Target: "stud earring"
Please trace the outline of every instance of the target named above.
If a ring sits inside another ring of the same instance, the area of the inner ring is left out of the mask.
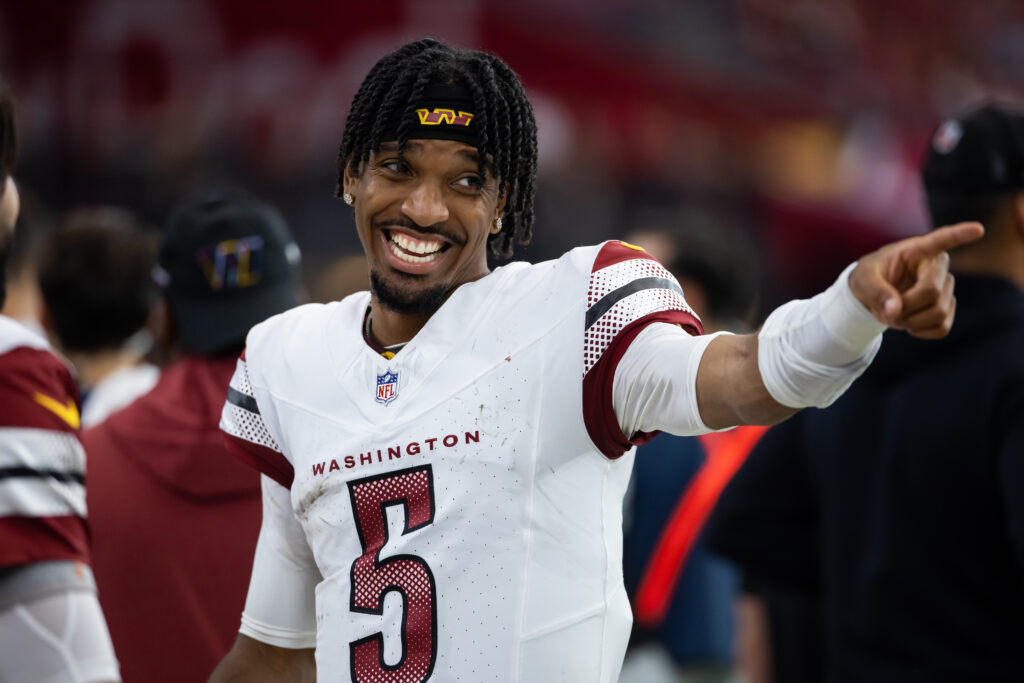
[[[347,205],[352,206],[354,202],[354,198],[352,194],[345,192],[342,197],[343,200]]]
[[[494,220],[495,227],[499,230],[501,230],[502,226],[502,219],[499,215],[499,217],[496,217],[495,222]]]

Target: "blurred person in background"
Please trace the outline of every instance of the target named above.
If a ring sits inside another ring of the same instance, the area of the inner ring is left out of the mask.
[[[635,624],[619,683],[714,683],[729,680],[733,673],[734,646],[733,603],[738,590],[738,573],[725,561],[710,555],[699,537],[704,523],[720,492],[764,429],[745,425],[729,431],[688,438],[664,434],[638,448],[624,514],[625,532],[623,550],[625,584],[633,605]],[[721,331],[746,332],[755,327],[760,283],[760,265],[755,245],[746,232],[725,223],[705,224],[684,216],[648,219],[652,227],[628,235],[627,241],[641,246],[663,263],[679,281],[708,333]],[[674,228],[656,227],[676,224]]]
[[[89,564],[88,533],[86,526],[85,455],[78,438],[79,419],[77,387],[67,366],[51,352],[46,341],[11,318],[0,316],[0,541],[0,681],[14,683],[93,683],[119,680],[117,662],[96,593],[96,586]],[[10,175],[16,156],[13,98],[0,80],[0,306],[4,297],[3,263],[19,211],[19,194]]]
[[[46,332],[41,323],[42,298],[40,293],[36,274],[35,249],[38,242],[38,223],[30,219],[26,220],[22,211],[18,228],[6,246],[4,267],[5,280],[4,285],[5,297],[0,309],[3,315],[15,320],[31,330],[39,336],[46,337]],[[19,194],[19,200],[23,202],[24,198]]]
[[[947,339],[927,344],[898,332],[887,332],[879,356],[857,384],[828,410],[804,413],[768,432],[726,491],[712,521],[713,546],[739,562],[750,575],[821,590],[823,630],[826,669],[818,680],[884,683],[1017,681],[1024,672],[1024,403],[1024,111],[990,105],[943,123],[935,133],[922,172],[932,224],[964,220],[983,221],[988,228],[984,239],[951,251],[950,269],[956,276],[957,318]],[[807,543],[774,543],[792,530]]]
[[[126,681],[184,683],[204,681],[235,638],[260,522],[260,476],[228,454],[217,426],[228,383],[250,326],[297,304],[299,251],[282,216],[271,207],[240,191],[214,191],[183,202],[170,215],[159,251],[157,277],[166,302],[166,344],[171,360],[153,390],[97,426],[82,433],[90,464],[89,507],[95,521],[93,531],[96,576]]]
[[[704,539],[710,552],[734,561],[740,570],[741,584],[735,607],[737,635],[737,665],[747,683],[820,683],[826,679],[821,594],[822,549],[819,528],[817,492],[811,481],[811,466],[803,450],[773,450],[769,458],[764,452],[779,429],[785,429],[788,422],[764,435],[765,449],[755,447],[723,492],[708,521]],[[789,422],[803,420],[799,414]]]
[[[152,334],[146,326],[158,295],[153,276],[158,236],[143,228],[130,212],[112,207],[79,208],[65,216],[59,225],[42,239],[38,249],[36,269],[43,301],[40,319],[51,341],[76,367],[82,402],[82,428],[91,427],[151,389],[155,384],[160,371],[144,359],[152,344]]]

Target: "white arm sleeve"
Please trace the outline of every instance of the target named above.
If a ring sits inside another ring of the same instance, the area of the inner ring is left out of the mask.
[[[616,369],[613,384],[613,407],[623,433],[630,437],[638,433],[661,430],[678,435],[695,435],[715,431],[704,424],[699,414],[696,393],[697,371],[704,353],[711,340],[725,332],[700,336],[692,336],[676,325],[665,323],[652,323],[640,332],[623,355]]]
[[[241,622],[240,633],[266,644],[289,649],[313,648],[316,644],[315,588],[321,577],[301,527],[293,514],[289,491],[265,475],[262,479],[263,519],[256,550],[248,594]]]
[[[857,300],[848,283],[849,276],[856,264],[851,264],[829,289],[808,300],[792,301],[779,307],[769,315],[758,335],[758,365],[763,382],[770,395],[780,404],[793,408],[826,407],[836,400],[869,365],[880,347],[882,333],[886,328]]]

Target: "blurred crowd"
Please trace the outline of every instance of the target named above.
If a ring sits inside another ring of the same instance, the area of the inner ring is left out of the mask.
[[[537,236],[521,257],[534,261],[552,258],[570,247],[624,234],[649,208],[685,206],[691,221],[735,225],[751,233],[765,258],[765,309],[795,295],[818,291],[849,258],[892,237],[921,231],[925,223],[915,171],[933,123],[983,95],[1014,93],[1024,76],[1024,6],[1011,0],[880,2],[872,0],[696,0],[689,2],[503,2],[495,0],[445,0],[441,2],[318,3],[304,13],[281,3],[228,0],[92,0],[84,2],[0,0],[0,67],[19,97],[24,156],[20,172],[26,190],[24,221],[44,231],[63,211],[84,203],[128,206],[157,226],[176,199],[209,186],[241,185],[278,207],[288,218],[305,255],[307,280],[335,257],[359,250],[349,218],[334,199],[335,158],[347,102],[375,57],[414,36],[428,35],[497,52],[519,73],[538,111],[541,151]]]
[[[259,477],[231,460],[209,472],[195,458],[220,456],[216,426],[225,389],[249,326],[300,301],[331,301],[367,287],[367,276],[349,211],[335,199],[336,156],[347,105],[366,70],[381,53],[422,34],[498,53],[518,71],[535,105],[541,139],[536,237],[516,258],[542,261],[575,246],[621,237],[645,247],[674,273],[708,330],[753,330],[775,304],[822,289],[856,256],[896,237],[923,232],[931,225],[920,172],[939,122],[983,100],[1016,101],[1024,84],[1024,4],[1007,0],[985,2],[838,0],[551,1],[463,0],[315,4],[305,16],[288,4],[231,0],[0,0],[0,72],[18,101],[20,221],[8,250],[5,314],[44,336],[74,366],[85,446],[107,454],[88,490],[98,586],[125,680],[165,680],[146,670],[163,644],[142,639],[136,624],[177,609],[181,622],[164,625],[179,651],[193,652],[194,674],[172,680],[201,680],[229,647],[241,609],[259,517]],[[899,374],[919,353],[910,346],[836,408],[793,421],[784,432],[750,428],[698,438],[660,437],[639,451],[626,517],[625,574],[638,622],[622,681],[793,683],[826,679],[826,660],[861,663],[869,657],[840,643],[845,628],[867,643],[876,605],[853,605],[856,586],[865,587],[865,600],[924,601],[885,582],[905,578],[871,553],[929,549],[912,528],[878,546],[862,537],[859,522],[913,518],[884,495],[898,489],[927,508],[942,496],[970,511],[941,522],[983,535],[993,545],[1020,540],[1021,529],[949,491],[937,474],[927,490],[896,488],[920,462],[899,462],[899,430],[863,403],[896,406],[944,389],[940,376],[916,385]],[[973,663],[984,659],[1004,673],[1019,664],[1002,649],[1024,629],[1007,614],[1005,624],[973,624],[987,639],[941,671],[906,665],[921,675],[886,678],[869,664],[831,680],[896,681],[1006,680]],[[1020,555],[983,548],[993,587],[1024,607]],[[989,610],[1000,611],[976,566],[947,581],[923,582],[938,595],[957,591],[962,576]],[[813,455],[812,443],[879,454],[852,470]],[[858,491],[839,484],[853,476],[877,505],[838,512],[821,501]],[[1019,482],[1023,470],[1001,454],[978,478],[977,491],[1005,476]],[[174,268],[209,249],[202,276],[193,281]],[[241,281],[257,271],[275,293],[256,298]],[[1006,405],[985,406],[975,419],[1019,420]],[[943,624],[977,608],[958,604],[954,610],[924,609]],[[985,452],[1024,446],[1007,442],[973,444]],[[123,563],[126,537],[144,539],[128,551],[140,562]],[[137,456],[156,448],[168,456],[155,465]],[[942,474],[966,476],[964,467],[949,459]],[[857,441],[861,429],[877,429],[882,441]],[[763,545],[734,542],[752,527]],[[1023,137],[1014,163],[1024,188]],[[905,651],[935,658],[930,646],[913,643]],[[990,367],[954,369],[976,379]],[[788,545],[775,536],[781,528],[796,534]],[[892,627],[925,633],[921,622]],[[225,338],[209,339],[211,327],[229,331]],[[871,565],[846,572],[842,560]],[[229,320],[240,301],[249,315]],[[857,539],[848,545],[831,541],[829,534]],[[145,539],[140,526],[167,534]],[[168,514],[186,522],[172,533]],[[216,506],[220,527],[207,527]],[[893,381],[907,393],[886,394]]]

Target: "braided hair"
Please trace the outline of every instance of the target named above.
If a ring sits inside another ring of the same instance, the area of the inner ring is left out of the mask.
[[[511,257],[517,236],[519,244],[526,245],[531,241],[534,218],[534,190],[537,162],[537,133],[532,107],[516,74],[501,59],[486,53],[454,47],[431,39],[424,39],[405,45],[379,60],[367,75],[354,97],[347,120],[338,156],[338,195],[341,191],[346,166],[355,174],[384,140],[386,122],[400,115],[402,121],[398,129],[398,152],[400,156],[409,137],[410,122],[419,99],[430,83],[454,83],[464,86],[472,95],[475,107],[475,121],[479,126],[478,148],[481,176],[488,167],[498,179],[500,196],[508,195],[501,231],[489,237],[490,253],[505,258]]]

